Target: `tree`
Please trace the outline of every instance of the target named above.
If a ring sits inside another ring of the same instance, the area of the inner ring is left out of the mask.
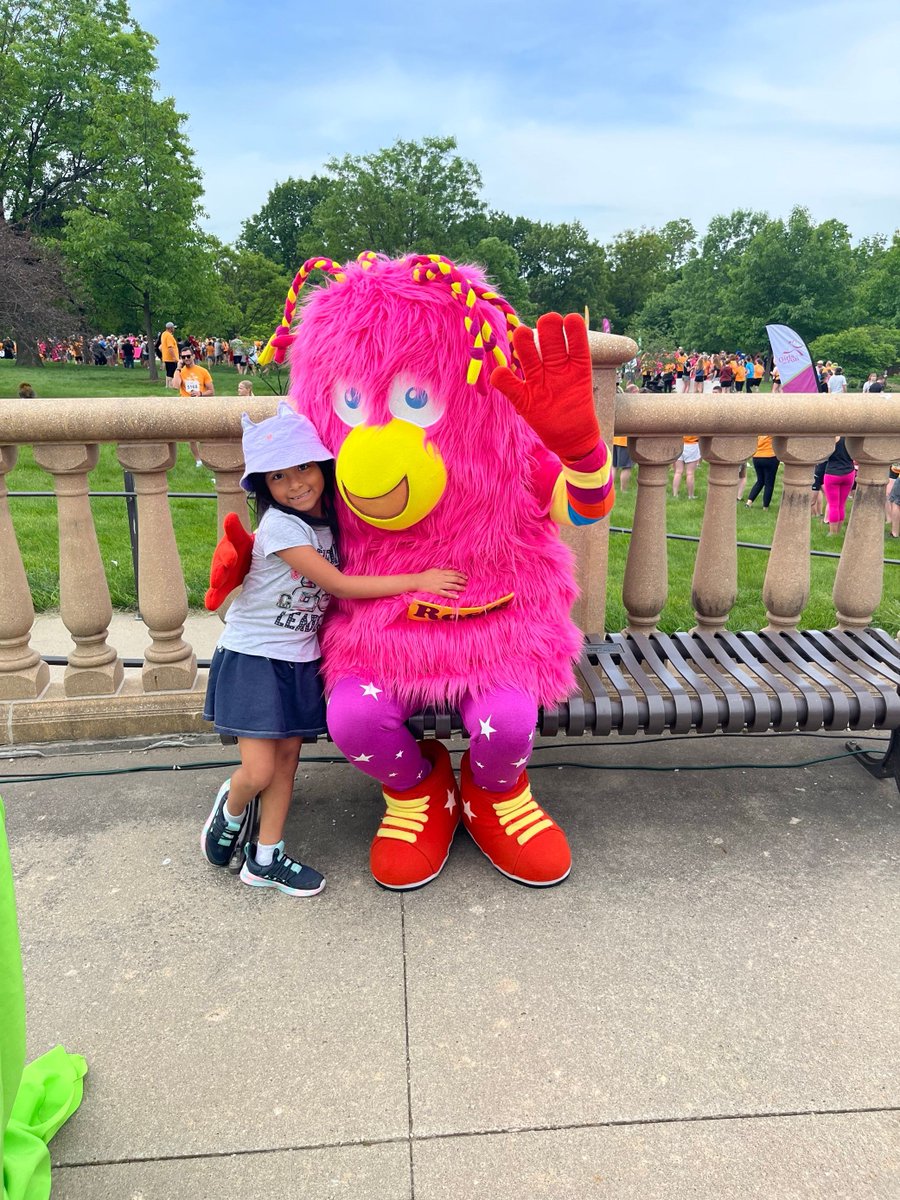
[[[316,209],[330,194],[334,186],[333,180],[315,174],[309,180],[289,178],[273,187],[260,211],[243,222],[238,248],[262,254],[293,275],[306,259],[322,252],[321,237],[316,221]]]
[[[845,328],[851,322],[854,296],[855,270],[848,228],[834,219],[814,226],[806,209],[795,207],[787,220],[768,220],[748,242],[721,296],[721,312],[729,345],[755,347],[765,344],[765,323],[787,324],[808,340],[824,332]]]
[[[856,307],[857,314],[869,320],[875,320],[900,327],[900,233],[895,233],[892,243],[887,249],[883,246],[870,255],[866,270],[859,284]]]
[[[654,229],[629,230],[618,235],[606,250],[611,272],[611,297],[620,317],[627,323],[653,293],[662,289],[669,280],[671,249]]]
[[[456,154],[456,139],[428,137],[419,142],[397,140],[392,146],[367,155],[332,158],[325,164],[334,184],[315,210],[313,224],[322,234],[322,251],[342,262],[367,249],[394,256],[412,252],[439,252],[451,257],[462,257],[482,237],[485,206],[479,195],[482,182],[477,166]]]
[[[900,360],[900,328],[888,328],[880,326],[862,326],[822,335],[811,343],[809,348],[814,360],[820,359],[840,364],[846,377],[860,382],[873,370],[885,372]]]
[[[99,312],[117,312],[119,320],[141,328],[152,345],[163,311],[178,314],[181,321],[199,316],[215,291],[213,245],[198,228],[202,185],[181,126],[185,117],[175,111],[173,100],[155,101],[147,90],[132,98],[131,116],[132,148],[130,159],[120,166],[113,180],[98,183],[88,190],[85,205],[66,212],[65,253],[96,296],[100,297]],[[150,357],[151,378],[156,379],[155,357]]]
[[[59,255],[54,249],[42,246],[28,234],[14,229],[0,216],[0,335],[13,337],[17,344],[18,361],[24,366],[35,366],[36,350],[38,340],[67,332],[71,326],[72,314],[71,295],[63,273]]]
[[[84,200],[87,190],[113,167],[128,146],[127,108],[132,90],[149,86],[156,63],[153,52],[156,41],[131,19],[126,0],[0,0],[0,214],[16,225],[37,232],[60,228],[64,210]]]
[[[524,319],[530,313],[530,304],[527,286],[521,275],[521,265],[516,251],[511,245],[492,235],[479,240],[471,256],[472,260],[483,267],[491,283]]]
[[[238,333],[246,337],[268,339],[280,318],[292,276],[264,255],[247,249],[225,247],[220,250],[216,266],[219,294],[228,314],[224,321],[215,322],[215,327],[230,337]]]
[[[527,321],[546,311],[577,312],[587,306],[596,325],[603,316],[613,319],[616,315],[610,296],[610,272],[602,246],[590,238],[581,222],[550,224],[494,212],[490,216],[490,227],[494,236],[514,247],[528,292],[528,304],[522,306],[522,315]]]

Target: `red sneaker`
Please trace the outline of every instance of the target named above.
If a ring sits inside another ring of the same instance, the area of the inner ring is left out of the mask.
[[[504,792],[492,792],[478,786],[473,780],[468,752],[463,756],[461,772],[462,817],[465,827],[479,848],[499,871],[514,881],[533,887],[547,887],[562,882],[571,871],[571,852],[564,832],[533,800],[527,773],[523,771],[515,785]]]
[[[390,890],[407,890],[420,887],[435,879],[445,865],[460,818],[459,793],[449,755],[444,745],[435,739],[421,742],[422,754],[433,764],[431,772],[422,782],[405,791],[383,788],[387,810],[370,848],[370,868],[376,882]]]

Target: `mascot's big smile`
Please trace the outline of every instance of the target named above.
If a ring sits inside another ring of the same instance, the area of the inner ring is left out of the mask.
[[[343,499],[359,518],[375,527],[397,530],[406,529],[418,523],[434,509],[443,495],[447,480],[444,463],[432,442],[425,444],[425,430],[399,418],[383,426],[358,425],[349,433],[340,450],[336,463],[336,480]]]
[[[346,489],[342,489],[348,501],[356,511],[368,518],[385,519],[391,520],[400,516],[406,508],[409,500],[409,484],[405,475],[400,483],[383,495],[375,497],[362,497]]]

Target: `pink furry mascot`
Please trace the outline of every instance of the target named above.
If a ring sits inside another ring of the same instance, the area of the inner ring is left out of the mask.
[[[573,691],[572,665],[582,640],[569,615],[575,592],[571,556],[556,534],[559,520],[582,524],[604,517],[613,503],[609,464],[594,412],[586,331],[582,318],[550,315],[538,321],[539,344],[477,270],[432,255],[389,260],[368,253],[342,268],[326,259],[309,260],[295,281],[281,328],[270,343],[277,358],[290,346],[291,398],[336,455],[342,569],[352,574],[400,574],[442,565],[465,572],[468,587],[453,608],[429,595],[332,603],[322,640],[330,735],[349,759],[382,784],[387,810],[372,845],[371,867],[379,884],[404,890],[426,884],[442,870],[460,819],[489,860],[509,878],[535,887],[564,880],[572,863],[564,833],[533,798],[526,772],[539,704],[557,703]],[[443,744],[415,741],[404,722],[422,704],[458,707],[471,739],[458,787]],[[292,332],[295,294],[315,266],[332,274],[335,281],[310,295]]]

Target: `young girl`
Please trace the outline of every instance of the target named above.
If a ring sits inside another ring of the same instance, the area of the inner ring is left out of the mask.
[[[319,670],[320,651],[317,633],[331,596],[362,599],[421,592],[455,599],[466,581],[459,571],[436,569],[416,574],[389,576],[347,576],[337,568],[334,462],[311,423],[281,402],[276,415],[256,425],[243,415],[245,473],[240,485],[254,496],[258,523],[249,573],[231,607],[211,665],[204,714],[219,733],[237,736],[242,765],[221,787],[201,835],[202,852],[212,865],[227,866],[250,799],[259,794],[261,811],[258,841],[248,845],[240,879],[251,886],[272,887],[292,896],[313,896],[324,888],[324,876],[286,855],[282,839],[303,738],[326,731],[325,704]]]

